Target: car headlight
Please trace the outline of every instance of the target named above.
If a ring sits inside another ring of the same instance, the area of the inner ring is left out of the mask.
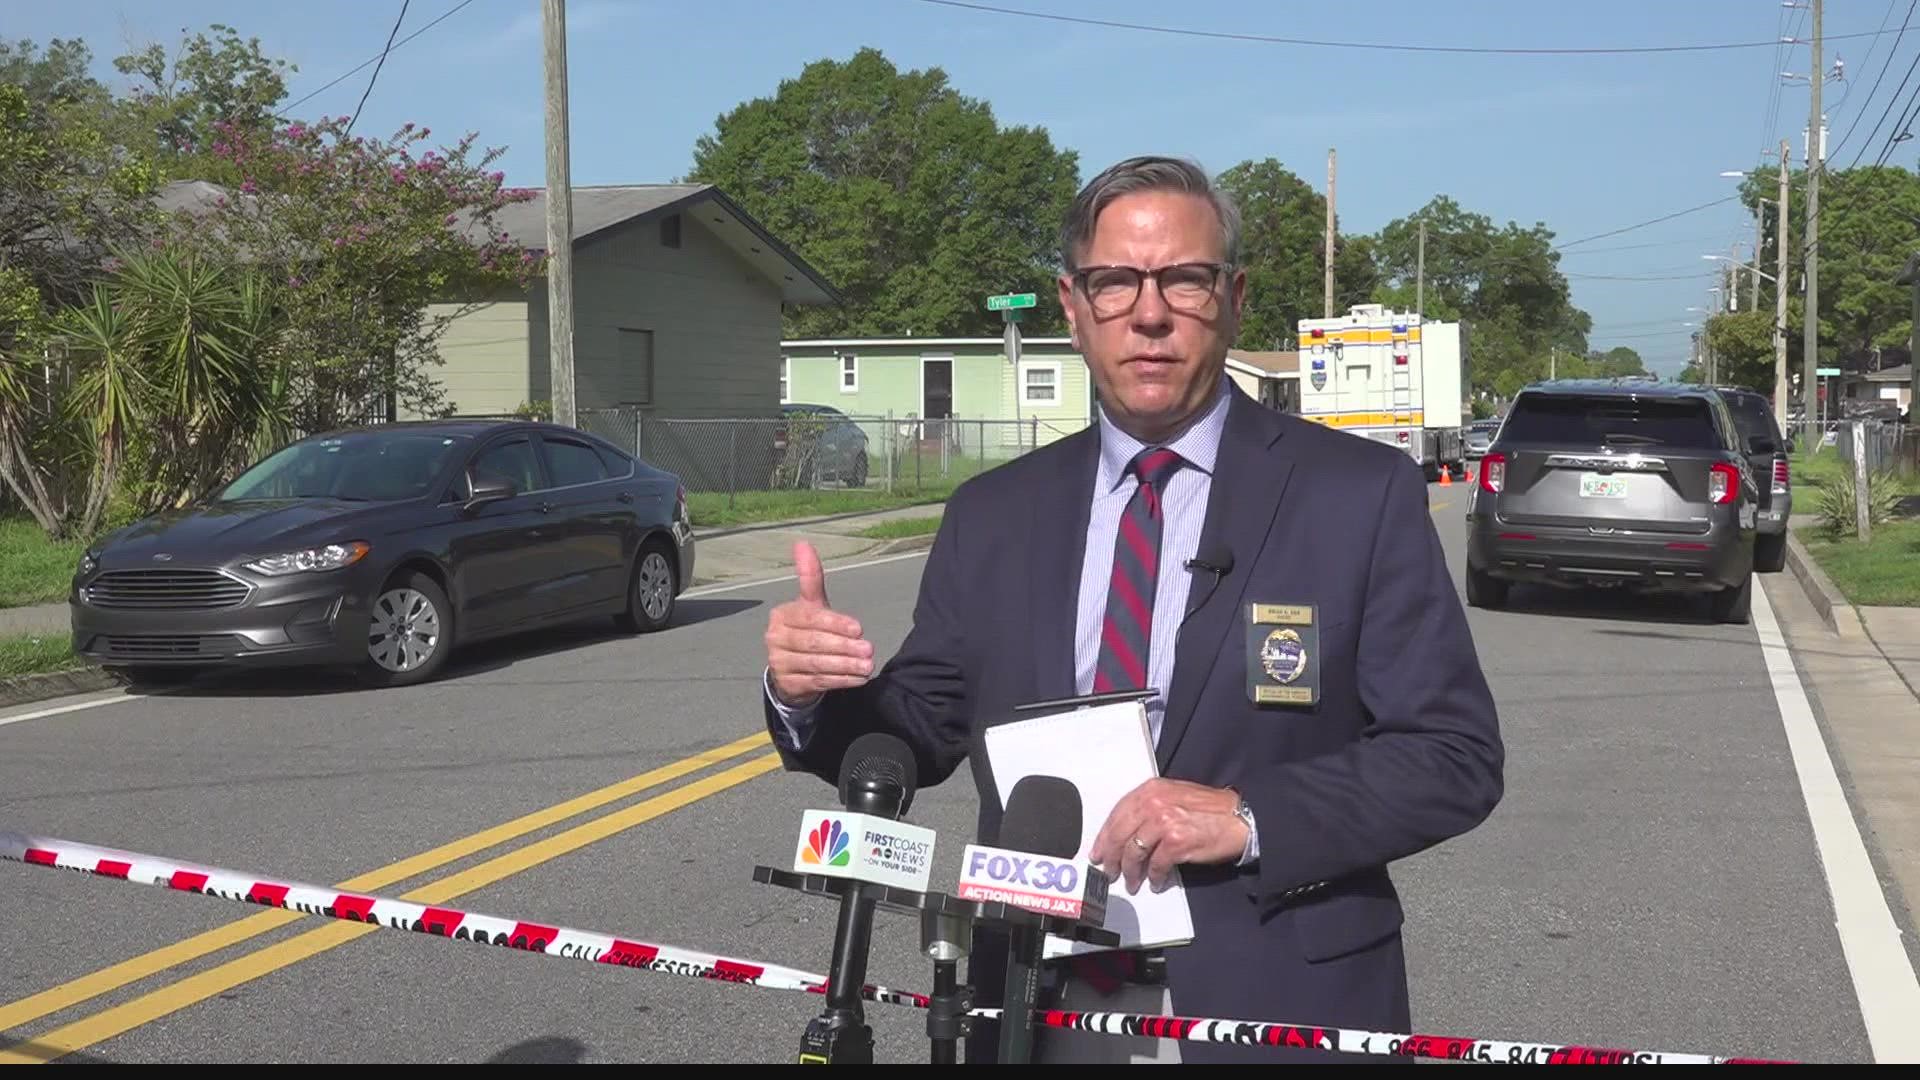
[[[365,556],[371,547],[366,542],[355,541],[347,543],[282,553],[243,563],[245,569],[267,576],[281,576],[305,572],[322,572],[335,570],[351,565]]]

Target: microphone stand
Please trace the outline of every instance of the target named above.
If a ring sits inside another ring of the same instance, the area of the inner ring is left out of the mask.
[[[860,992],[866,981],[867,959],[876,900],[861,883],[850,882],[851,900],[841,905],[834,947],[833,969],[841,975],[827,987],[827,1004],[821,1015],[811,1020],[803,1033],[799,1062],[805,1064],[873,1064],[873,1034],[866,1022]]]
[[[971,1033],[972,988],[960,986],[956,964],[970,953],[974,923],[967,917],[923,909],[921,913],[922,950],[935,962],[934,981],[927,1022],[932,1064],[956,1064],[958,1041]]]

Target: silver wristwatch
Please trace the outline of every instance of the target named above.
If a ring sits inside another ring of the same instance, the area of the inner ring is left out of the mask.
[[[1245,861],[1251,852],[1253,840],[1255,833],[1255,820],[1251,809],[1244,797],[1236,788],[1228,788],[1234,791],[1237,801],[1233,812],[1245,825],[1248,831],[1248,835],[1242,851],[1241,862]]]

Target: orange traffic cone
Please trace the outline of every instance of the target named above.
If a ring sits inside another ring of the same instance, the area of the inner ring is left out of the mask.
[[[1442,465],[1440,471],[1439,486],[1450,486],[1452,482],[1451,477],[1451,467],[1446,465]]]
[[[1471,484],[1476,480],[1472,466],[1465,466],[1465,470],[1464,482]]]

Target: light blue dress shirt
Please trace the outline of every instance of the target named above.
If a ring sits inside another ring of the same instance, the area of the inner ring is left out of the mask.
[[[1204,524],[1230,399],[1228,379],[1223,375],[1211,407],[1170,443],[1143,444],[1114,424],[1101,407],[1097,412],[1101,452],[1093,486],[1076,615],[1076,694],[1091,694],[1099,653],[1114,552],[1121,517],[1139,484],[1127,465],[1149,445],[1163,445],[1179,454],[1183,462],[1169,480],[1162,496],[1162,536],[1149,645],[1148,686],[1155,694],[1146,702],[1150,734],[1158,745],[1174,666],[1178,635],[1196,575],[1184,565],[1195,556]],[[767,682],[767,694],[788,732],[790,748],[800,745],[813,719],[811,708],[791,709],[778,702]],[[1254,830],[1240,861],[1243,866],[1259,859],[1258,830]]]

